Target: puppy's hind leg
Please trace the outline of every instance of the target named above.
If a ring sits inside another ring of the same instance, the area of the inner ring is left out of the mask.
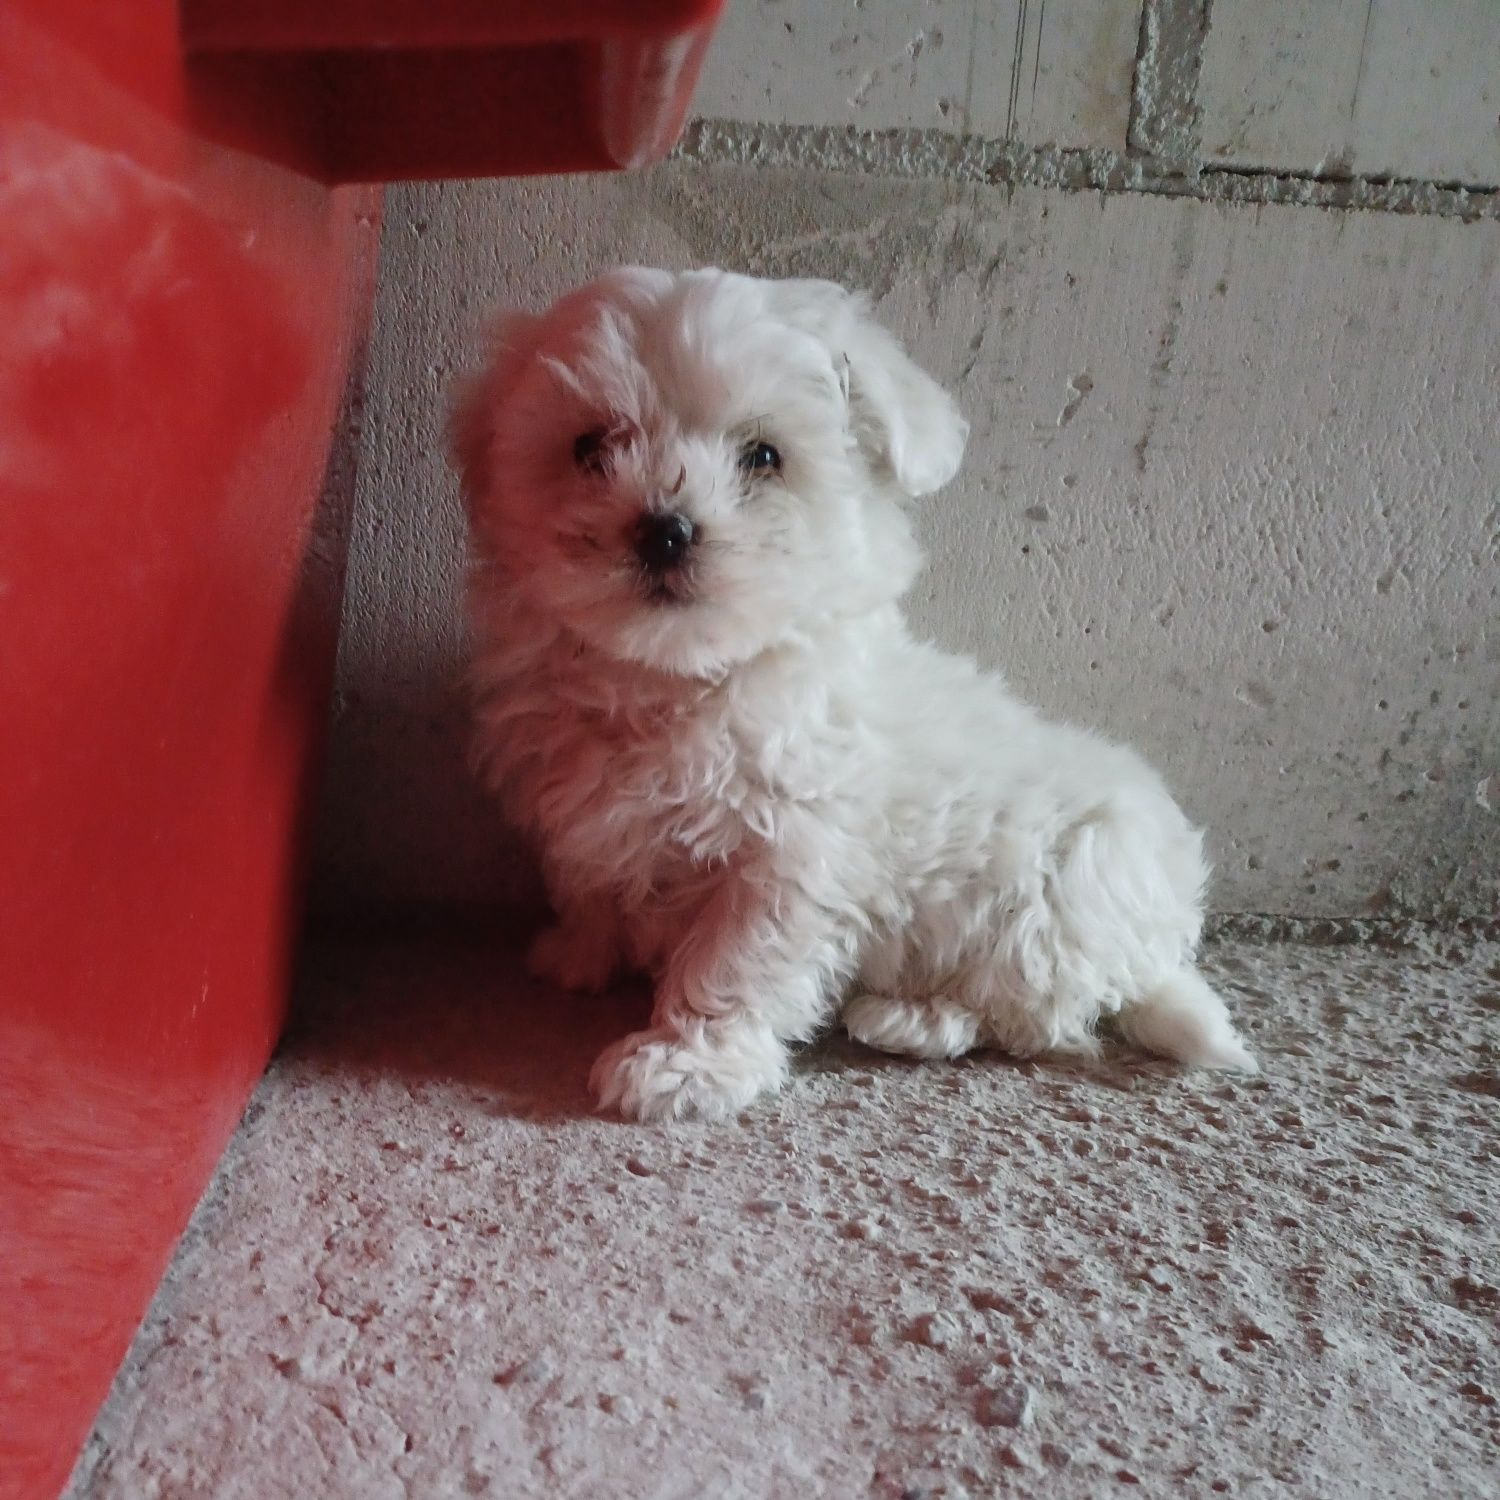
[[[558,919],[536,936],[527,954],[527,968],[532,977],[570,991],[598,992],[606,988],[623,967],[624,949],[617,912],[610,898],[589,894],[572,894],[556,899]]]
[[[974,1049],[980,1038],[980,1024],[974,1013],[940,997],[917,1001],[864,993],[847,1002],[841,1018],[850,1037],[880,1051],[931,1059],[957,1057]]]
[[[1170,1057],[1191,1066],[1258,1072],[1258,1065],[1233,1026],[1223,1000],[1193,967],[1183,967],[1163,977],[1136,1000],[1126,1003],[1119,1016],[1119,1028],[1130,1041],[1145,1050]]]

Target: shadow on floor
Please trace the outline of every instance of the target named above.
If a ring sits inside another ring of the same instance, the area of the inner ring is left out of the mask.
[[[314,941],[304,952],[291,1022],[278,1055],[279,1060],[320,1071],[397,1076],[416,1086],[432,1082],[467,1085],[485,1096],[490,1113],[537,1119],[583,1118],[593,1112],[586,1085],[592,1059],[613,1039],[648,1022],[651,1000],[648,988],[636,984],[596,996],[569,994],[531,980],[525,973],[521,947],[509,938],[433,936],[416,940],[406,933],[385,940],[366,938]]]

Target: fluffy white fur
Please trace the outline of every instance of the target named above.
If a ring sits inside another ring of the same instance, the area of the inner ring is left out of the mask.
[[[1193,968],[1206,871],[1199,838],[1154,773],[1129,751],[1042,719],[992,676],[911,637],[898,604],[921,563],[904,507],[957,472],[968,430],[954,403],[871,318],[863,301],[830,283],[635,269],[616,272],[568,296],[543,316],[502,319],[488,367],[462,391],[452,431],[470,510],[475,559],[470,594],[480,759],[512,819],[535,839],[558,920],[533,946],[534,971],[567,986],[596,989],[627,968],[655,977],[654,1022],[601,1055],[591,1081],[600,1104],[640,1118],[731,1115],[786,1079],[788,1045],[812,1037],[839,1009],[851,1035],[887,1051],[942,1058],[991,1044],[1019,1054],[1092,1052],[1097,1019],[1115,1013],[1127,1038],[1190,1064],[1254,1069],[1222,1001]],[[632,549],[642,515],[673,510],[692,520],[695,542],[667,579],[647,575]],[[780,471],[748,472],[746,454],[765,441],[780,452]],[[575,438],[603,430],[591,463],[575,457]]]

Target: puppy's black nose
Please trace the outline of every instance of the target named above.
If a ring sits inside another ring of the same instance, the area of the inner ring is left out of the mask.
[[[647,514],[640,521],[635,532],[635,552],[643,567],[652,574],[661,574],[679,565],[685,558],[694,538],[694,525],[685,515],[675,513]]]

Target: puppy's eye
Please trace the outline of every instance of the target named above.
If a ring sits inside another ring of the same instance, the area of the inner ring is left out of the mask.
[[[763,441],[755,441],[746,445],[739,457],[739,468],[745,474],[758,477],[763,475],[780,473],[782,466],[781,454],[775,446]]]
[[[596,427],[579,435],[574,441],[572,449],[573,459],[578,468],[594,474],[603,473],[607,465],[607,440],[610,432],[604,427]]]

